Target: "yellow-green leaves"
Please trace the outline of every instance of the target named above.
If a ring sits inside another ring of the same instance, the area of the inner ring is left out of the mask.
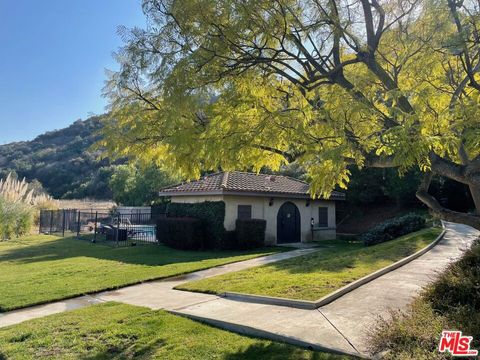
[[[352,164],[362,167],[371,164],[371,158],[387,159],[402,172],[412,167],[429,170],[429,152],[457,161],[460,143],[471,157],[479,155],[479,92],[468,85],[465,63],[457,51],[465,35],[459,36],[445,1],[422,0],[419,7],[394,2],[382,3],[387,19],[374,55],[370,54],[362,25],[367,21],[360,17],[356,23],[349,16],[361,16],[361,9],[342,1],[306,0],[223,0],[214,2],[207,0],[144,0],[144,9],[152,23],[148,30],[134,32],[121,53],[121,70],[111,76],[106,91],[111,100],[111,115],[105,126],[102,144],[113,156],[134,158],[145,163],[154,162],[187,179],[198,177],[203,170],[244,169],[259,171],[264,167],[277,169],[286,162],[296,161],[305,169],[311,182],[313,195],[326,195],[335,187],[348,187],[349,173],[346,167]],[[479,16],[467,18],[466,12],[461,19],[467,25],[477,24]]]

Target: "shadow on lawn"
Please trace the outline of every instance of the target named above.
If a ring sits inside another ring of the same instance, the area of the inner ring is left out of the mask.
[[[315,352],[305,353],[303,349],[279,343],[271,343],[267,345],[261,344],[255,344],[248,347],[244,350],[222,356],[218,356],[219,359],[230,360],[245,360],[249,359],[253,360],[264,359],[288,360],[293,359],[318,360],[339,360],[340,357],[332,354]],[[159,339],[141,347],[136,346],[133,350],[131,344],[111,346],[100,352],[96,352],[82,357],[82,359],[89,360],[99,360],[117,358],[147,359],[151,358],[155,358],[160,347],[169,345],[164,341]],[[212,353],[216,350],[212,348]],[[175,358],[174,352],[172,357]]]
[[[172,264],[193,262],[211,259],[218,259],[273,250],[273,248],[258,249],[249,251],[185,251],[173,249],[163,245],[154,244],[150,245],[141,245],[133,247],[114,248],[99,244],[93,244],[87,241],[74,238],[54,239],[44,241],[32,241],[31,245],[26,242],[22,242],[22,246],[0,251],[0,261],[11,261],[17,263],[33,263],[45,261],[59,260],[77,257],[87,257],[139,265],[155,266]],[[416,242],[402,241],[401,245],[395,241],[384,243],[366,248],[358,242],[348,242],[340,240],[336,247],[323,249],[316,253],[278,262],[266,265],[276,270],[285,271],[289,273],[309,273],[322,271],[331,272],[336,272],[355,267],[359,260],[365,265],[373,264],[380,261],[389,260],[396,260],[409,255],[415,252]],[[288,250],[276,248],[277,252]]]
[[[323,272],[337,272],[357,268],[361,262],[361,267],[368,267],[374,264],[386,261],[394,262],[399,260],[416,252],[418,243],[417,241],[410,241],[417,234],[419,235],[418,241],[427,240],[425,246],[435,238],[436,234],[432,235],[425,231],[423,234],[413,233],[400,240],[394,240],[380,244],[367,247],[358,242],[346,242],[340,245],[336,248],[326,248],[316,253],[310,254],[295,258],[273,263],[266,266],[277,271],[287,272],[291,274],[303,274]]]
[[[0,252],[0,261],[10,261],[18,263],[32,263],[46,261],[59,260],[76,257],[89,257],[98,259],[115,261],[132,264],[154,266],[214,259],[224,258],[261,252],[263,250],[272,252],[272,248],[257,249],[250,251],[185,251],[173,249],[163,245],[155,244],[116,248],[99,244],[93,244],[87,241],[74,238],[60,238],[5,250]]]
[[[250,346],[243,351],[226,355],[223,359],[228,360],[239,360],[250,359],[254,360],[259,359],[298,359],[321,360],[337,360],[341,358],[336,355],[325,353],[312,352],[310,353],[305,353],[303,349],[279,343],[271,343],[267,345],[263,344],[255,344]]]
[[[155,358],[155,354],[158,348],[167,344],[165,340],[161,339],[155,339],[146,344],[142,346],[136,345],[132,346],[132,344],[130,343],[111,345],[102,351],[91,352],[90,351],[88,355],[84,354],[81,358],[84,360],[98,360],[121,359],[146,359]]]

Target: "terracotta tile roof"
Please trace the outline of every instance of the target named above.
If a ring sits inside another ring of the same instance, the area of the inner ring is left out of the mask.
[[[259,174],[234,171],[236,172],[221,172],[205,176],[198,180],[179,184],[169,187],[161,189],[160,194],[164,196],[179,195],[184,195],[194,193],[214,193],[218,194],[233,193],[277,194],[290,195],[305,198],[309,197],[308,191],[309,189],[309,184],[299,180],[285,176],[275,175]],[[330,197],[333,200],[343,200],[346,196],[342,193],[333,191]]]

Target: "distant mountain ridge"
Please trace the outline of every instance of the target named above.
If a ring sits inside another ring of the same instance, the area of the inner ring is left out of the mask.
[[[97,131],[101,129],[103,115],[91,117],[83,121],[79,120],[66,128],[45,133],[32,140],[0,145],[0,177],[4,177],[8,173],[13,171],[20,177],[24,177],[29,181],[36,179],[41,182],[46,191],[56,198],[82,198],[89,197],[101,199],[111,199],[111,192],[108,186],[108,181],[115,167],[106,160],[98,160],[99,153],[91,151],[90,148],[98,139]]]

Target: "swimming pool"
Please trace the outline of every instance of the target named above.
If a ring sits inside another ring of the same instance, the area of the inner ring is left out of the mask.
[[[119,227],[127,230],[129,239],[134,240],[152,242],[157,242],[156,235],[156,225],[128,225]]]

